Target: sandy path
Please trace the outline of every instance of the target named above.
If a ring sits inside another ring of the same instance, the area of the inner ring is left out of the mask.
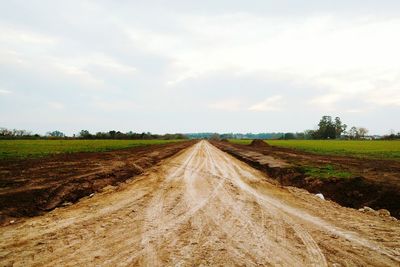
[[[30,219],[22,223],[0,228],[0,266],[28,266],[83,265],[126,266],[135,265],[158,266],[231,265],[252,266],[261,265],[284,266],[363,266],[367,265],[384,266],[400,266],[400,224],[387,218],[372,216],[338,206],[334,203],[322,200],[302,190],[277,186],[261,173],[214,147],[204,140],[191,147],[132,181],[128,181],[115,190],[108,190],[67,208],[57,209],[46,215]]]

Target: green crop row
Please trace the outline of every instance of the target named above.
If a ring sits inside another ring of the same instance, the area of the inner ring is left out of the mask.
[[[352,156],[372,158],[396,159],[400,160],[400,141],[380,140],[265,140],[268,144],[277,146],[296,149],[319,154]],[[247,145],[251,143],[251,140],[237,140],[231,139],[229,142]]]
[[[107,151],[126,148],[159,144],[164,144],[172,142],[178,142],[183,140],[0,140],[0,159],[15,158],[39,157],[52,154],[82,152],[94,152]]]

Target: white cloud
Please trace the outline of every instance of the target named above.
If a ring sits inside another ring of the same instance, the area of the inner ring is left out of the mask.
[[[219,101],[218,101],[209,105],[209,108],[218,110],[227,111],[237,111],[241,109],[242,105],[241,101],[240,101],[236,99],[227,99]]]
[[[274,95],[276,96],[269,97],[264,100],[249,107],[248,110],[253,111],[276,111],[281,109],[282,107],[282,96],[278,95]]]
[[[324,95],[313,98],[312,103],[334,111],[338,102],[343,99],[360,99],[368,102],[368,95],[377,89],[376,83],[384,81],[386,85],[378,90],[385,91],[390,87],[400,88],[400,72],[398,65],[400,58],[398,51],[400,44],[400,35],[393,34],[400,31],[400,19],[378,19],[370,17],[361,17],[343,20],[333,16],[315,16],[300,20],[275,17],[276,18],[261,17],[249,14],[238,13],[218,16],[188,16],[178,17],[186,31],[173,32],[167,35],[149,31],[137,35],[136,40],[150,40],[150,45],[143,44],[148,50],[171,59],[167,85],[173,86],[191,79],[200,79],[214,73],[228,71],[241,74],[260,73],[279,81],[285,81],[315,90]],[[397,100],[382,100],[369,103],[376,104],[396,104]]]
[[[0,95],[7,95],[13,93],[9,90],[3,89],[0,89]]]
[[[48,106],[52,109],[57,110],[61,110],[65,108],[65,105],[63,103],[54,101],[50,101],[52,102],[48,102]]]
[[[95,107],[105,111],[128,111],[137,108],[137,106],[135,102],[128,100],[95,100],[92,105]]]
[[[315,97],[309,101],[309,104],[313,106],[316,106],[321,109],[330,110],[334,110],[334,107],[336,103],[343,99],[342,95],[337,93],[329,93],[324,95]]]
[[[345,110],[345,112],[350,113],[362,113],[366,111],[367,111],[367,109],[363,109],[353,108],[354,109],[349,109]]]
[[[37,33],[30,31],[19,30],[14,28],[9,27],[5,27],[1,25],[0,26],[0,40],[3,44],[6,43],[24,43],[32,45],[52,45],[56,43],[57,39],[53,37],[42,34]]]
[[[120,63],[111,57],[100,54],[93,53],[93,54],[86,55],[72,58],[56,57],[49,59],[49,63],[60,70],[66,75],[70,76],[74,76],[78,79],[83,83],[91,85],[98,88],[97,89],[105,87],[106,82],[102,76],[102,72],[100,73],[96,73],[96,70],[101,70],[109,75],[117,74],[130,75],[135,74],[137,70],[135,67],[127,65]]]

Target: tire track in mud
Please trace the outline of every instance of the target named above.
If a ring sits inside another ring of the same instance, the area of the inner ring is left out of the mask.
[[[399,254],[395,255],[394,251],[383,248],[371,241],[365,239],[352,232],[346,231],[329,224],[321,219],[313,216],[300,210],[287,206],[283,203],[266,195],[261,195],[254,189],[240,179],[235,181],[239,182],[238,186],[244,190],[252,194],[264,204],[266,208],[275,207],[275,215],[283,215],[285,220],[290,222],[291,226],[295,229],[300,238],[307,244],[308,249],[313,256],[322,260],[324,257],[318,246],[311,236],[305,230],[301,228],[301,225],[293,222],[293,219],[298,219],[306,221],[323,230],[339,236],[343,238],[377,252],[383,254],[396,261],[400,261]],[[243,173],[244,170],[239,168],[240,174],[236,177],[248,177],[246,173]],[[314,262],[314,264],[320,266],[321,262]],[[223,155],[227,158],[227,155]]]
[[[269,205],[266,206],[259,202],[257,197],[250,195],[250,199],[254,199],[260,205],[265,207],[267,211],[270,210],[269,214],[275,216],[273,217],[278,218],[277,214],[283,217],[279,218],[281,222],[283,221],[291,227],[295,231],[298,236],[303,242],[307,249],[309,253],[310,265],[315,266],[327,266],[327,264],[324,256],[316,243],[308,233],[302,229],[300,225],[293,223],[290,218],[282,216],[281,212],[273,206]],[[216,150],[214,150],[214,154],[217,159],[218,160],[214,160],[216,166],[225,166],[226,169],[220,169],[220,175],[227,175],[231,177],[231,181],[239,188],[243,188],[242,182],[240,177],[251,177],[251,175],[247,173],[243,174],[238,173],[238,166],[231,166],[232,164],[228,157],[215,148],[211,148]],[[277,225],[278,231],[281,233],[285,232],[282,229],[282,225]],[[274,251],[278,256],[282,250],[280,247],[279,249]],[[293,265],[293,262],[286,262],[285,265]],[[257,229],[256,225],[252,225],[252,229]],[[280,246],[276,242],[273,247]],[[264,234],[264,232],[260,232],[257,236]],[[240,212],[237,216],[241,216]],[[216,163],[219,162],[219,165]]]
[[[241,169],[236,166],[231,166],[230,161],[226,154],[220,153],[220,151],[216,149],[215,154],[219,156],[219,162],[224,162],[229,171],[228,172],[233,177],[232,182],[235,183],[238,188],[245,189],[244,191],[250,193],[255,199],[261,205],[265,206],[266,210],[272,210],[275,217],[280,217],[281,221],[285,221],[285,223],[290,225],[295,232],[298,237],[302,240],[309,254],[310,264],[312,266],[328,266],[325,258],[319,247],[312,237],[298,224],[294,223],[291,218],[282,214],[280,210],[270,203],[260,203],[257,195],[252,193],[252,190],[249,190],[248,186],[239,177],[252,177],[247,173],[241,173],[237,171]],[[228,171],[224,170],[223,174]]]

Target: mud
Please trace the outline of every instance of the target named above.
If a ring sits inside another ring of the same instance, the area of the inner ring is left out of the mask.
[[[258,169],[263,171],[283,185],[288,185],[306,189],[310,192],[315,193],[321,193],[326,197],[344,206],[358,209],[367,206],[376,210],[383,209],[389,210],[394,217],[400,218],[400,162],[388,160],[374,160],[335,156],[318,155],[284,148],[280,148],[272,146],[255,145],[241,145],[229,143],[213,142],[215,146]],[[355,175],[350,178],[342,178],[332,177],[328,179],[321,179],[313,177],[307,177],[304,172],[303,166],[323,166],[329,164],[338,169],[350,172]]]
[[[164,161],[157,166],[115,188],[95,195],[91,198],[82,200],[72,206],[56,209],[42,216],[30,218],[23,222],[0,228],[0,266],[202,266],[398,266],[400,262],[400,224],[389,217],[378,217],[340,206],[333,202],[325,201],[298,188],[276,186],[274,180],[257,170],[214,147],[204,140]]]
[[[88,196],[109,185],[115,185],[142,173],[162,160],[175,154],[181,150],[193,144],[192,141],[178,143],[132,148],[109,152],[64,154],[45,158],[22,160],[4,160],[0,162],[0,224],[4,224],[17,218],[40,215],[57,207],[74,203],[84,196]]]

